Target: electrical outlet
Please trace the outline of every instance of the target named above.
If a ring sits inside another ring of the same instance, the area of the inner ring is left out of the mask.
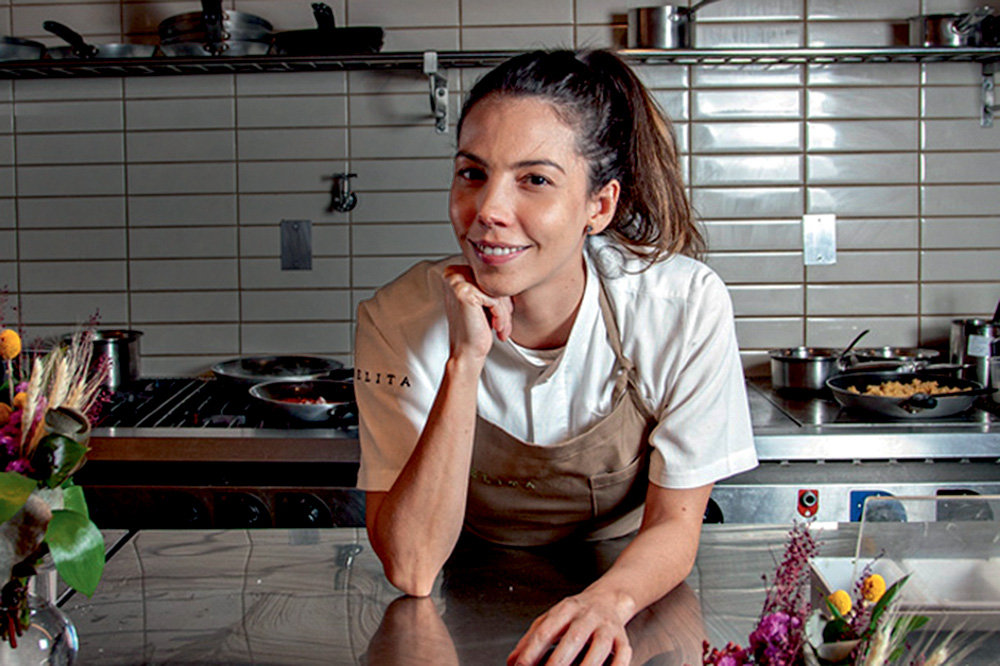
[[[281,270],[312,270],[311,230],[312,226],[311,220],[282,220],[280,225],[281,231]]]
[[[803,260],[805,265],[830,265],[836,263],[836,216],[832,214],[821,214],[817,215],[805,215],[802,219],[803,241]]]

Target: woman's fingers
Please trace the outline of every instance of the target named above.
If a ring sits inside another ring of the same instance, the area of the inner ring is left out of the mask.
[[[480,331],[476,329],[494,330],[501,340],[508,340],[512,327],[512,303],[510,297],[495,298],[481,291],[475,281],[474,275],[470,267],[463,265],[455,265],[445,268],[444,278],[448,287],[450,321],[456,323],[459,319],[474,337]]]
[[[583,666],[600,666],[604,664],[626,666],[631,658],[631,649],[625,629],[599,602],[592,604],[571,596],[534,621],[527,633],[523,636],[508,658],[508,666],[534,666],[542,663],[548,666],[566,666],[579,663]]]

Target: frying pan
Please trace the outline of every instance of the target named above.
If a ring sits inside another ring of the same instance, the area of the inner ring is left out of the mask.
[[[0,36],[0,61],[36,60],[41,58],[45,52],[45,46],[41,43],[29,40],[6,36]]]
[[[356,415],[353,381],[319,380],[307,381],[275,381],[258,384],[249,389],[250,395],[275,410],[294,420],[316,423],[337,420],[342,422]]]
[[[216,377],[244,387],[249,387],[256,384],[278,380],[286,380],[301,381],[318,379],[342,368],[342,364],[335,360],[316,356],[298,355],[243,357],[222,362],[213,366],[212,370]]]
[[[381,49],[384,39],[384,31],[378,27],[353,27],[337,28],[332,10],[329,6],[321,2],[311,4],[318,28],[286,31],[277,33],[273,36],[272,54],[281,55],[330,55],[364,53],[376,53]]]
[[[827,380],[826,384],[839,404],[848,409],[854,409],[892,418],[904,419],[925,418],[939,418],[959,414],[970,409],[978,396],[991,393],[996,389],[985,388],[979,383],[961,378],[921,373],[884,372],[880,373],[849,373],[837,375]],[[898,381],[905,384],[914,380],[937,381],[939,386],[966,389],[961,392],[935,395],[917,394],[910,397],[888,397],[863,394],[867,386],[880,384],[886,381]],[[858,394],[849,391],[849,387],[854,387],[862,393]]]
[[[55,21],[47,20],[42,24],[45,30],[54,34],[67,42],[69,46],[47,48],[47,55],[53,59],[96,59],[127,58],[140,58],[153,56],[157,49],[156,45],[140,44],[124,44],[120,43],[110,44],[94,45],[87,43],[81,35],[66,25]]]
[[[223,10],[221,0],[202,0],[202,10],[173,16],[161,22],[158,27],[161,51],[168,56],[237,56],[266,54],[271,46],[272,24],[265,19],[245,12]]]

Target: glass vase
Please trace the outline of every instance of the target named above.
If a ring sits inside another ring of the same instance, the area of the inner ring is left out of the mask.
[[[54,601],[54,572],[43,571],[29,580],[28,604],[30,625],[17,639],[17,647],[13,648],[7,641],[0,641],[0,666],[73,666],[80,646],[75,626],[67,615],[57,607]]]

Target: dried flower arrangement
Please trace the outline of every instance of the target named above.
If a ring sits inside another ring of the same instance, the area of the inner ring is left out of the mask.
[[[94,593],[104,568],[104,544],[102,534],[90,519],[82,489],[73,484],[72,477],[85,461],[89,441],[91,412],[98,407],[99,393],[108,369],[101,362],[92,368],[91,359],[93,331],[88,329],[73,335],[68,344],[60,345],[29,363],[22,360],[20,335],[10,328],[0,332],[0,355],[5,367],[5,383],[0,386],[0,580],[0,638],[16,648],[18,638],[30,623],[27,584],[39,562],[49,553],[57,571],[68,586],[89,596]]]
[[[880,575],[872,573],[870,564],[864,568],[852,591],[836,590],[825,600],[825,609],[813,609],[810,600],[810,559],[817,555],[819,548],[806,523],[796,523],[790,531],[784,554],[768,587],[761,615],[746,648],[731,642],[722,649],[714,648],[706,641],[703,647],[702,666],[884,666],[891,663],[903,666],[946,666],[959,663],[974,650],[975,645],[961,640],[956,633],[937,641],[932,637],[922,643],[914,644],[909,641],[910,633],[925,625],[928,618],[900,613],[899,594],[909,577],[904,576],[888,587]]]

